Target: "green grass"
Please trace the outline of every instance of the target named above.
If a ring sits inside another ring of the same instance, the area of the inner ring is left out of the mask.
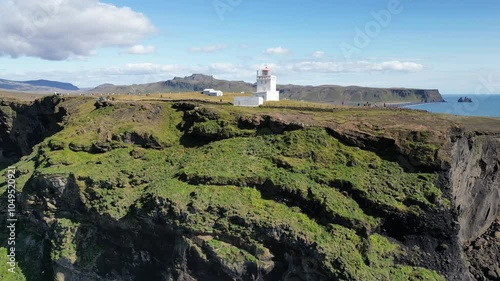
[[[0,272],[0,280],[5,281],[25,281],[26,279],[22,271],[17,262],[15,263],[15,267],[13,268],[13,272],[8,270],[12,267],[7,263],[10,261],[8,255],[7,257],[8,252],[6,248],[2,247],[0,247],[0,265],[1,263]]]
[[[207,246],[211,248],[212,251],[226,264],[243,263],[248,262],[256,264],[258,261],[253,255],[244,250],[238,248],[229,244],[219,241],[215,239],[212,239],[207,242]]]
[[[389,271],[389,279],[386,280],[403,281],[445,281],[445,278],[434,271],[430,271],[422,268],[407,266],[398,265]]]
[[[74,263],[77,259],[76,250],[76,243],[75,238],[79,225],[79,223],[70,220],[65,218],[57,219],[55,224],[54,237],[52,238],[51,245],[52,245],[51,258],[53,261],[57,261],[63,259],[70,263]]]
[[[402,212],[408,211],[410,206],[414,205],[424,208],[431,208],[442,195],[439,189],[434,185],[438,175],[422,173],[407,173],[396,163],[384,160],[373,153],[346,146],[328,135],[324,129],[312,128],[305,130],[286,132],[282,135],[277,135],[248,138],[234,138],[210,144],[194,152],[181,171],[189,179],[193,180],[201,178],[207,183],[222,185],[227,184],[234,184],[242,186],[262,183],[267,180],[285,191],[299,194],[302,197],[307,197],[307,192],[334,200],[338,198],[343,203],[331,202],[329,206],[353,206],[357,204],[349,204],[337,190],[327,184],[332,181],[340,180],[350,183],[354,191],[381,208]],[[275,166],[276,157],[284,168]],[[349,167],[347,163],[356,163],[355,166]],[[354,214],[352,209],[345,214]],[[357,219],[368,220],[366,216]],[[378,168],[369,168],[370,164]]]
[[[159,216],[182,231],[195,235],[211,235],[217,238],[207,242],[209,248],[229,264],[240,262],[258,262],[257,258],[270,241],[287,241],[287,246],[307,249],[309,255],[317,257],[321,267],[340,279],[357,280],[405,280],[404,278],[428,278],[439,281],[437,274],[424,269],[394,265],[393,258],[401,254],[399,247],[382,236],[371,233],[381,222],[380,214],[393,213],[418,215],[422,212],[434,208],[442,193],[435,185],[437,175],[430,173],[408,173],[397,163],[380,157],[376,153],[345,145],[330,135],[326,129],[319,126],[276,134],[258,134],[256,130],[239,129],[237,124],[238,116],[247,113],[248,108],[240,112],[231,107],[218,106],[202,107],[189,112],[198,119],[184,131],[177,129],[187,124],[183,112],[171,108],[169,103],[148,103],[132,106],[121,104],[96,110],[90,102],[82,104],[78,112],[71,116],[64,130],[52,136],[35,148],[33,153],[15,165],[24,173],[18,177],[19,191],[33,175],[75,175],[85,207],[90,211],[117,221],[138,214],[155,218]],[[80,223],[66,218],[59,218],[56,223],[51,256],[54,261],[62,258],[90,269],[102,250],[95,245],[88,245],[88,251],[77,252],[76,232]],[[162,149],[149,149],[138,143],[121,143],[121,136],[134,133],[146,139],[153,138],[160,143]],[[192,147],[182,145],[182,137],[206,137],[212,141]],[[430,154],[436,148],[416,141],[408,146]],[[109,144],[110,151],[99,153],[89,153],[90,147],[98,143]],[[366,130],[384,131],[382,127],[366,126]],[[240,241],[244,248],[235,247],[229,240]],[[267,233],[265,238],[254,237],[256,231]],[[366,204],[378,211],[378,215],[368,212]],[[370,235],[367,240],[358,234],[364,230]],[[425,133],[421,136],[427,140],[432,139],[432,134]],[[350,117],[346,115],[338,120],[347,122]],[[263,112],[270,109],[260,108],[253,112]],[[74,146],[81,147],[85,151],[75,151]],[[371,113],[350,112],[370,116]]]

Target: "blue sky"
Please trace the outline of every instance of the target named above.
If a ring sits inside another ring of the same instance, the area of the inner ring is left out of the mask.
[[[208,74],[223,79],[253,82],[256,69],[268,64],[278,78],[278,83],[312,85],[328,84],[385,87],[438,88],[443,94],[500,93],[500,2],[491,0],[461,1],[399,0],[315,1],[203,0],[167,1],[95,0],[22,0],[14,2],[0,0],[0,78],[16,80],[47,79],[70,82],[80,87],[93,87],[103,83],[125,84],[154,82],[197,73]]]

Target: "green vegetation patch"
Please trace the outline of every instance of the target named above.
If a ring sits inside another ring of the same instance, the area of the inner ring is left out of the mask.
[[[225,243],[215,239],[212,239],[207,242],[207,246],[219,257],[224,264],[229,264],[229,265],[237,263],[244,263],[248,262],[253,263],[257,263],[258,261],[256,257],[246,251],[227,243]]]
[[[283,243],[284,247],[307,249],[304,254],[318,260],[322,268],[342,280],[403,280],[420,276],[440,281],[438,275],[424,269],[394,265],[394,257],[401,254],[399,246],[372,232],[379,226],[381,218],[373,214],[373,207],[380,213],[416,214],[434,207],[442,195],[434,183],[438,176],[430,173],[410,173],[403,170],[397,163],[385,160],[374,153],[345,145],[330,135],[325,128],[314,127],[275,134],[257,134],[256,130],[239,129],[235,108],[221,106],[220,110],[193,108],[188,113],[171,108],[169,103],[122,104],[98,109],[87,103],[68,120],[64,130],[47,139],[16,165],[21,173],[17,181],[23,186],[33,175],[74,174],[84,205],[91,211],[118,221],[129,215],[139,214],[162,219],[168,224],[193,235],[210,235],[217,238],[207,242],[208,247],[227,265],[248,262],[255,263],[265,250],[266,243]],[[96,244],[86,244],[86,251],[77,251],[76,235],[80,224],[67,218],[59,218],[55,221],[51,256],[53,261],[62,260],[90,269],[102,250]],[[188,135],[208,138],[210,142],[193,142],[191,146],[183,142]],[[253,237],[259,232],[262,237]]]
[[[1,263],[0,272],[0,280],[5,281],[23,281],[27,280],[17,262],[15,262],[15,267],[11,267],[9,264],[10,261],[8,256],[8,252],[6,248],[2,247],[0,247],[0,265]]]
[[[75,237],[79,227],[79,223],[71,221],[70,219],[62,218],[56,220],[54,227],[53,237],[51,241],[51,259],[54,261],[58,261],[61,259],[71,264],[75,262],[77,258]]]

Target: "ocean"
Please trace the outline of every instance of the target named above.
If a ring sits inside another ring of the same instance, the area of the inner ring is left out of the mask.
[[[500,95],[442,95],[446,102],[429,103],[405,106],[408,108],[421,109],[438,113],[446,113],[456,115],[471,116],[500,117]],[[464,102],[462,103],[458,102],[458,98],[467,96],[472,99],[471,103]]]
[[[421,104],[406,106],[407,108],[425,110],[430,112],[451,114],[455,115],[470,116],[497,117],[500,117],[500,95],[489,94],[491,95],[442,95],[446,102],[440,103],[433,103]],[[472,98],[473,103],[459,103],[458,99],[465,96]]]

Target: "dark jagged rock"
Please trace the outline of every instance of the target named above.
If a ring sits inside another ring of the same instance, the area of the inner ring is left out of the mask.
[[[460,97],[458,100],[459,103],[464,103],[462,102],[471,103],[472,101],[472,99],[468,97]]]
[[[0,162],[7,164],[15,162],[22,156],[31,153],[34,146],[46,138],[62,129],[61,123],[67,114],[67,109],[60,105],[63,100],[60,97],[52,96],[37,100],[30,104],[21,104],[14,102],[3,101],[0,110]]]
[[[111,101],[106,98],[102,97],[99,98],[95,100],[97,101],[94,104],[95,108],[97,109],[105,107],[111,106],[115,105]]]

